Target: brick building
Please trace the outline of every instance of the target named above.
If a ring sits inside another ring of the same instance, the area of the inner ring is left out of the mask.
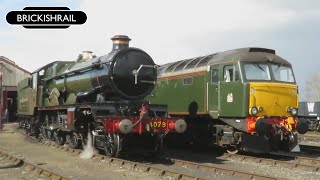
[[[17,109],[17,86],[18,82],[25,78],[30,76],[30,72],[29,72],[15,64],[13,61],[3,56],[0,56],[0,107],[0,111],[1,117],[3,117],[5,110],[8,109],[9,115],[9,120],[11,121],[15,120],[15,117]]]

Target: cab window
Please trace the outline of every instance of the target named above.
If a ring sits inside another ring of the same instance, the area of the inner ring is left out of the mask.
[[[218,79],[219,81],[218,76],[218,68],[212,68],[211,71],[211,83],[213,84],[214,83],[218,83]]]
[[[227,82],[239,81],[240,79],[238,69],[233,65],[228,65],[230,66],[225,66],[224,69],[224,81]]]
[[[32,75],[32,89],[36,90],[37,88],[37,73],[36,73]]]

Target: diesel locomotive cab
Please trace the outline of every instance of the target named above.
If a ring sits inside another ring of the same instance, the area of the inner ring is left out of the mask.
[[[258,134],[256,141],[260,143],[264,142],[265,145],[269,141],[273,143],[267,148],[280,147],[278,148],[286,147],[282,150],[292,150],[297,144],[297,136],[294,132],[296,131],[301,134],[307,133],[303,125],[297,123],[298,101],[298,91],[291,65],[278,62],[274,62],[245,62],[241,63],[242,75],[244,82],[249,82],[249,98],[248,109],[249,115],[246,119],[247,123],[247,132],[251,134]],[[244,146],[249,143],[249,148],[253,142],[247,142],[244,136],[243,141]],[[253,141],[252,137],[249,141]]]
[[[291,64],[286,60],[275,54],[275,51],[270,49],[251,47],[253,48],[241,48],[178,61],[158,67],[158,81],[154,90],[148,98],[153,103],[167,103],[169,108],[169,115],[186,118],[188,129],[186,134],[187,138],[180,138],[184,140],[190,138],[189,142],[215,144],[223,147],[233,154],[240,149],[261,153],[280,150],[291,151],[297,144],[297,132],[302,134],[306,132],[306,123],[301,121],[297,121],[298,99],[298,89],[295,80]]]

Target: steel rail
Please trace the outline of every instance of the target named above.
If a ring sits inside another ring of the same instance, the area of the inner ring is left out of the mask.
[[[230,154],[226,153],[222,156],[235,160],[244,161],[259,163],[261,163],[269,165],[275,165],[284,167],[289,168],[294,168],[306,171],[320,172],[320,165],[312,165],[315,163],[320,163],[320,159],[316,159],[312,158],[297,156],[293,156],[281,154],[270,154],[278,156],[278,158],[283,157],[287,159],[288,160],[279,160],[270,158],[266,158],[251,156],[235,154]],[[305,162],[309,162],[308,164],[304,164],[300,163],[303,161]],[[292,158],[292,160],[289,159]]]
[[[61,175],[49,170],[33,164],[24,160],[18,158],[0,149],[0,157],[11,163],[12,163],[12,167],[21,167],[29,171],[36,172],[37,174],[45,176],[51,178],[49,179],[62,180],[71,180],[71,179],[62,175]]]
[[[204,178],[196,177],[192,175],[185,174],[164,169],[146,164],[115,158],[99,154],[95,154],[92,158],[95,160],[101,161],[118,165],[122,167],[126,167],[133,170],[137,169],[141,169],[145,172],[150,172],[154,173],[155,172],[160,176],[168,176],[172,177],[176,179],[206,179]],[[208,165],[187,161],[176,159],[170,159],[173,161],[173,165],[186,167],[207,172],[210,172],[218,174],[224,174],[229,176],[245,178],[245,179],[268,180],[278,180],[284,178],[277,178],[269,176],[261,175],[244,171],[237,170],[231,169],[216,165]],[[55,148],[60,149],[64,151],[76,154],[80,154],[82,151],[79,149],[74,149],[52,143],[44,142],[40,142],[44,145]]]
[[[119,166],[123,168],[126,168],[134,170],[141,170],[147,173],[149,173],[163,177],[171,177],[178,180],[183,179],[188,179],[203,180],[207,178],[197,177],[190,174],[186,174],[179,172],[164,169],[147,164],[132,161],[111,157],[104,155],[98,154],[94,154],[92,159]],[[282,180],[285,178],[279,178],[263,175],[248,172],[244,171],[231,169],[217,165],[209,165],[197,163],[193,162],[169,158],[174,163],[170,165],[173,165],[182,167],[186,167],[202,171],[207,172],[218,174],[223,174],[234,177],[239,178],[251,179],[260,180]],[[43,141],[34,137],[28,136],[32,138],[35,142],[39,142],[40,144],[61,150],[70,153],[78,155],[83,151],[79,149],[75,149],[57,144],[53,142]]]

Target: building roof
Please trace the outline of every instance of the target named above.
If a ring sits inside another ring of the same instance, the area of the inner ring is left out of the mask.
[[[28,74],[32,74],[30,72],[22,68],[15,64],[15,62],[3,56],[0,56],[0,61],[6,62],[5,63],[10,65],[17,69],[18,69]]]

